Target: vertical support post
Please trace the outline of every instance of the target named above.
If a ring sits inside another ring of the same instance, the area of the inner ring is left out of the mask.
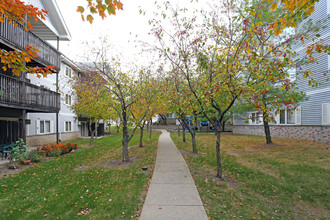
[[[26,142],[26,111],[24,108],[22,118],[22,138],[24,141],[25,144]]]
[[[59,144],[59,111],[57,111],[56,114],[56,143]],[[56,75],[56,93],[58,93],[58,86],[59,88],[58,80],[59,76],[58,78],[59,72],[57,72]],[[59,50],[59,37],[57,37],[57,50]]]

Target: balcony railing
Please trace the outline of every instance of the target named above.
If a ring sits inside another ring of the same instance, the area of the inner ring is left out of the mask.
[[[50,65],[54,65],[56,70],[60,70],[60,53],[54,48],[49,44],[38,37],[29,31],[25,31],[24,27],[18,23],[16,27],[13,23],[9,23],[5,17],[4,19],[4,23],[0,23],[0,38],[4,40],[7,43],[13,46],[18,49],[22,50],[26,48],[27,45],[36,46],[40,51],[37,55],[38,57],[34,60],[37,62],[47,66]]]
[[[60,110],[60,94],[56,92],[28,83],[10,76],[0,74],[0,106],[7,107],[22,109],[26,109],[31,111],[46,112],[55,112]]]

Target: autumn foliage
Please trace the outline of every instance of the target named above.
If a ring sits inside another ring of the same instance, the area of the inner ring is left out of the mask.
[[[48,12],[42,9],[35,7],[31,4],[28,4],[24,3],[20,0],[2,0],[0,4],[0,22],[2,23],[4,22],[4,18],[7,18],[10,23],[14,23],[14,25],[18,25],[15,23],[17,22],[25,27],[26,31],[33,28],[29,19],[25,19],[28,18],[33,18],[36,22],[39,20],[38,18],[45,20],[45,16],[49,13]]]
[[[86,0],[88,4],[87,7],[89,9],[89,13],[84,10],[86,9],[82,6],[78,6],[77,11],[77,12],[81,13],[82,19],[83,20],[87,19],[86,20],[90,22],[92,24],[94,19],[92,15],[97,14],[103,19],[108,15],[116,15],[116,10],[123,10],[123,5],[120,1],[114,0],[104,0],[106,1],[100,0],[95,0],[97,1],[90,0]],[[88,15],[84,15],[85,11]]]
[[[18,76],[22,73],[32,73],[37,74],[38,77],[45,76],[54,72],[54,66],[42,67],[30,67],[25,64],[30,62],[37,57],[39,50],[36,46],[32,45],[26,45],[25,49],[21,51],[16,50],[12,51],[0,50],[0,61],[3,70],[11,69],[13,74]],[[45,16],[49,13],[42,9],[35,7],[31,4],[27,4],[19,0],[2,0],[0,4],[0,22],[3,23],[7,22],[11,23],[15,26],[20,25],[24,27],[25,31],[33,30],[33,26],[31,24],[31,20],[38,22],[39,18],[45,20]]]

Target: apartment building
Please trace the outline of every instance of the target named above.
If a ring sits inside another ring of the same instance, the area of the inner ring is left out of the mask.
[[[0,23],[0,48],[7,50],[23,50],[27,45],[36,46],[40,51],[37,58],[27,64],[27,65],[43,67],[53,65],[57,71],[48,78],[40,80],[29,74],[23,74],[19,77],[13,75],[11,70],[5,71],[0,67],[0,144],[12,142],[22,138],[26,140],[26,134],[33,134],[33,132],[41,133],[47,130],[54,132],[56,125],[54,120],[40,120],[39,126],[36,122],[36,131],[31,127],[34,122],[33,115],[55,114],[59,113],[61,106],[61,95],[56,89],[59,79],[59,73],[66,61],[63,60],[59,51],[48,43],[49,40],[64,41],[72,39],[55,0],[29,0],[28,2],[41,9],[48,10],[48,15],[45,20],[41,20],[37,24],[32,17],[31,22],[33,26],[33,30],[27,32],[22,25],[10,23],[5,19],[4,23]],[[75,125],[71,124],[73,130]]]
[[[58,84],[60,96],[60,109],[58,113],[58,117],[56,117],[56,113],[28,113],[27,118],[30,122],[26,129],[27,139],[27,143],[30,145],[43,145],[57,142],[57,136],[60,141],[66,141],[81,137],[78,128],[78,120],[70,106],[75,102],[71,85],[75,73],[74,69],[77,69],[76,64],[62,54],[61,57],[61,69],[58,73]],[[47,76],[46,78],[38,78],[33,75],[29,75],[28,77],[32,83],[51,90],[56,92],[56,74]],[[56,126],[58,121],[58,129]]]

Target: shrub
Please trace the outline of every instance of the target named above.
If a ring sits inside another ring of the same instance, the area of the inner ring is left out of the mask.
[[[35,150],[28,152],[27,157],[27,159],[28,159],[32,162],[40,162],[42,160],[42,156],[39,154],[37,150]]]
[[[77,143],[70,143],[66,144],[66,145],[70,152],[73,150],[76,150],[78,145]]]
[[[20,140],[15,142],[15,146],[13,147],[11,152],[10,155],[11,159],[14,159],[21,162],[25,162],[24,161],[26,158],[27,157],[26,146],[23,140],[24,139],[20,139]]]
[[[69,148],[65,145],[63,144],[56,144],[58,145],[53,145],[52,147],[53,149],[57,149],[61,151],[61,154],[65,154],[70,152]]]
[[[48,154],[52,149],[51,145],[48,145],[41,147],[39,151],[37,152],[40,154],[44,156],[48,156]]]
[[[50,153],[55,150],[56,150],[60,152],[60,154],[66,154],[70,152],[74,149],[77,149],[77,144],[75,143],[71,143],[64,145],[65,144],[48,145],[45,146],[41,148],[37,151],[38,153],[45,156],[52,157],[51,155],[57,154],[57,152],[55,153]]]
[[[61,155],[62,151],[59,149],[55,149],[57,148],[53,149],[47,152],[47,156],[52,157],[57,157]]]

